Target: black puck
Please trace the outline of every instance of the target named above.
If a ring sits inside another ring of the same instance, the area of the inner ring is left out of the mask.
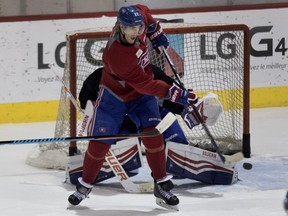
[[[247,162],[243,163],[243,168],[247,170],[248,170],[252,169],[253,165],[250,163]]]

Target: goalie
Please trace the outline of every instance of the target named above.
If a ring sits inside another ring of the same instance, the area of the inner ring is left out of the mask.
[[[176,121],[163,133],[166,144],[167,160],[166,168],[168,172],[178,179],[188,178],[209,184],[213,184],[228,185],[237,182],[237,171],[232,167],[227,167],[213,157],[209,157],[208,155],[214,155],[211,152],[197,147],[189,146],[186,138],[178,122]],[[188,106],[186,108],[182,105],[165,100],[159,101],[159,108],[162,119],[169,112],[176,114],[181,115],[187,126],[191,129],[199,124],[198,120],[192,109]],[[98,68],[93,73],[88,76],[84,82],[79,95],[79,99],[81,108],[85,109],[88,100],[96,101],[99,88],[99,84],[102,74],[103,68]],[[214,125],[222,112],[222,105],[214,102],[217,98],[216,94],[209,93],[205,97],[200,98],[196,106],[199,107],[201,106],[204,111],[201,113],[205,120],[207,125]],[[137,133],[141,127],[139,123],[131,121],[134,118],[127,115],[124,119],[121,128],[121,133]],[[151,65],[154,76],[154,79],[159,79],[171,84],[175,81],[172,78],[168,76],[158,67],[154,65]],[[99,182],[115,176],[111,170],[109,175],[105,172],[100,172],[95,182]],[[76,184],[76,180],[82,173],[76,173],[70,174],[70,181]],[[128,167],[126,171],[129,176],[137,175],[137,170],[130,170]]]

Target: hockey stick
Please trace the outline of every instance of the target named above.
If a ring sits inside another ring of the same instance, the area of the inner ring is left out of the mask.
[[[151,182],[136,184],[132,181],[130,179],[125,170],[111,149],[110,148],[108,152],[105,156],[105,159],[115,175],[119,180],[124,189],[128,192],[136,193],[143,192],[150,192],[153,190],[154,184],[155,183]],[[82,119],[81,129],[78,135],[82,136],[87,127],[87,121],[85,121],[91,117],[87,114],[89,113],[84,112],[78,104],[75,98],[72,94],[69,89],[66,85],[64,80],[60,78],[56,72],[52,67],[54,67],[54,65],[50,65],[51,70],[53,71],[56,76],[56,78],[60,81],[68,95],[73,104],[82,115],[83,121]],[[169,121],[171,120],[171,124],[170,122],[163,122],[162,126],[158,125],[156,126],[157,130],[161,133],[166,130],[176,119],[175,115],[174,117],[175,117],[173,122],[172,121],[172,117],[169,117]],[[86,106],[91,105],[88,102]]]
[[[69,89],[64,80],[64,79],[59,77],[59,76],[56,72],[54,68],[55,68],[55,65],[53,64],[49,64],[48,67],[49,67],[56,77],[56,78],[61,84],[65,91],[68,95],[70,100],[73,104],[79,113],[81,113],[82,117],[84,115],[84,111],[81,108],[77,102],[75,98]]]
[[[223,163],[227,165],[230,165],[244,158],[243,153],[241,152],[231,155],[232,156],[227,157],[221,153],[215,140],[209,129],[204,121],[195,105],[191,103],[190,105],[191,105],[196,115],[205,131],[210,140],[213,147],[216,152],[220,158]],[[168,63],[172,70],[174,75],[177,80],[177,81],[174,82],[181,88],[184,89],[184,83],[181,82],[179,75],[176,70],[174,65],[171,59],[166,50],[167,49],[162,49],[164,55]]]
[[[0,141],[0,145],[11,144],[27,144],[46,143],[59,142],[80,141],[98,140],[119,139],[125,138],[146,137],[151,137],[159,135],[163,133],[176,119],[176,118],[172,113],[168,113],[157,126],[150,131],[138,133],[124,134],[113,134],[109,135],[93,136],[86,136],[64,137],[50,137],[48,138],[30,139],[10,140]]]

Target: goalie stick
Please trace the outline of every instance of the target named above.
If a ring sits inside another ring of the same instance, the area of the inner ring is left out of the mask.
[[[136,184],[132,181],[130,179],[125,170],[111,149],[110,148],[107,154],[106,153],[105,159],[115,175],[119,180],[124,189],[128,192],[134,193],[145,192],[150,192],[153,190],[154,184],[155,183],[151,182]],[[82,115],[82,119],[81,130],[80,130],[78,135],[82,136],[84,132],[87,128],[87,124],[86,120],[90,118],[91,112],[88,114],[88,111],[84,112],[78,104],[75,98],[66,85],[63,79],[59,77],[55,70],[53,69],[54,65],[50,63],[50,66],[49,66],[63,86],[64,89],[67,93],[71,101],[76,108]],[[159,124],[156,126],[157,130],[161,133],[167,129],[174,121],[172,121],[173,117],[172,116],[168,118],[170,119],[168,120],[172,122],[165,122],[164,121],[162,125]],[[86,106],[88,106],[93,109],[91,100],[89,103],[89,100]]]
[[[195,105],[191,103],[190,105],[191,105],[196,115],[205,131],[210,140],[213,147],[217,154],[220,158],[223,163],[230,166],[234,164],[238,161],[244,158],[243,153],[241,152],[236,153],[232,155],[226,156],[221,153],[215,140],[209,129],[204,121]],[[184,89],[184,84],[180,79],[179,74],[178,74],[172,61],[166,50],[167,49],[162,48],[163,53],[168,63],[172,70],[174,75],[177,80],[175,83],[176,84],[181,88]]]

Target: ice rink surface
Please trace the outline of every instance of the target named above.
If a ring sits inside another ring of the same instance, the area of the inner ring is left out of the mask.
[[[157,215],[206,216],[286,216],[283,207],[283,200],[288,187],[288,107],[274,108],[251,109],[251,138],[252,158],[238,162],[237,166],[240,180],[237,184],[226,186],[205,185],[191,180],[173,180],[177,187],[173,190],[180,200],[179,212],[171,212],[156,205],[154,196],[150,193],[142,194],[131,194],[126,192],[114,178],[100,184],[93,189],[89,199],[84,200],[80,206],[67,210],[67,199],[76,187],[63,182],[65,178],[64,170],[51,170],[36,168],[25,164],[25,158],[35,145],[0,145],[0,216],[64,216],[68,215],[99,216],[135,216]],[[20,139],[53,137],[55,122],[43,122],[45,123],[11,124],[0,125],[0,140]],[[150,180],[150,172],[146,164],[138,175],[132,178],[134,181],[143,180]],[[253,163],[253,168],[249,170],[243,169],[242,164],[246,161]]]

